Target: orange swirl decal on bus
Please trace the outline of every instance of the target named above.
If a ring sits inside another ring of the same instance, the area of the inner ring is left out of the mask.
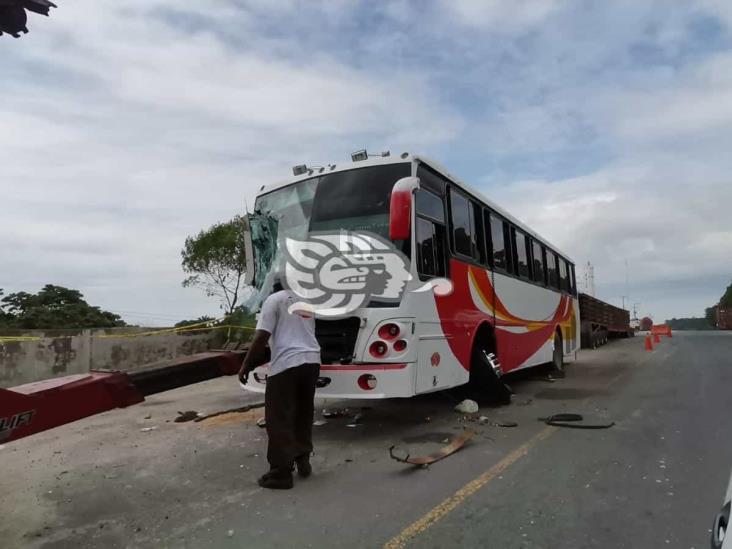
[[[576,329],[575,307],[571,297],[562,293],[554,313],[547,319],[529,319],[520,317],[510,312],[499,296],[495,292],[488,271],[453,259],[451,263],[451,277],[454,282],[454,290],[449,296],[436,296],[436,303],[443,330],[448,339],[451,349],[463,367],[469,369],[471,351],[476,330],[480,324],[487,322],[494,326],[495,330],[498,357],[505,371],[517,369],[554,337],[555,331],[559,325],[564,340],[574,340]]]

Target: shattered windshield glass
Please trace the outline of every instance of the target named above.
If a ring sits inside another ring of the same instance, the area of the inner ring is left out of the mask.
[[[309,231],[337,230],[336,229],[369,231],[387,237],[388,233],[390,197],[394,183],[399,179],[410,175],[411,163],[399,163],[351,170],[322,175],[263,195],[257,199],[253,213],[249,217],[253,249],[254,278],[253,283],[255,290],[247,306],[250,310],[257,309],[263,300],[271,291],[274,274],[279,268],[282,260],[278,248],[278,241],[285,237],[304,238]]]

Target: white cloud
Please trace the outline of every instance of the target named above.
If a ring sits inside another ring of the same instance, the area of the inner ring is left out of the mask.
[[[447,0],[442,3],[442,9],[455,15],[460,23],[470,26],[489,28],[500,33],[508,31],[524,30],[540,23],[560,7],[560,2],[556,0]]]
[[[289,177],[290,166],[301,161],[329,161],[341,159],[365,141],[394,145],[433,144],[452,138],[462,125],[452,108],[440,104],[429,83],[419,72],[351,67],[326,52],[304,52],[297,58],[268,50],[269,37],[260,35],[253,21],[265,6],[238,7],[229,2],[213,1],[178,8],[178,2],[154,1],[65,3],[41,26],[33,19],[32,32],[21,40],[1,43],[3,48],[14,48],[0,60],[0,69],[9,74],[0,105],[0,183],[4,212],[0,243],[3,289],[32,291],[49,282],[80,288],[91,302],[116,310],[152,313],[132,320],[165,323],[172,315],[181,318],[216,312],[216,304],[193,289],[181,289],[180,249],[186,236],[243,210],[245,198],[251,207],[254,193],[262,184]],[[231,43],[225,33],[238,31],[246,35],[246,44]],[[179,15],[195,19],[195,29],[174,22]],[[337,19],[336,7],[329,6],[328,15]]]

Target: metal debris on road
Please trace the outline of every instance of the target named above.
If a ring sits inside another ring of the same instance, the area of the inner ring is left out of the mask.
[[[313,426],[321,426],[326,424],[329,422],[322,420],[316,420],[313,422]]]
[[[579,414],[569,413],[559,413],[546,417],[538,418],[539,421],[542,421],[548,425],[579,429],[606,429],[615,425],[615,422],[611,422],[606,424],[593,424],[577,423],[584,420],[583,416]]]
[[[235,413],[244,413],[249,411],[253,409],[264,407],[264,402],[261,402],[241,407],[222,411],[216,412],[210,414],[204,415],[200,415],[193,421],[198,422],[214,417],[226,414]]]
[[[196,419],[199,415],[198,411],[187,410],[189,411],[182,412],[178,411],[178,416],[174,420],[174,422],[179,423],[191,421]]]
[[[158,427],[154,426],[150,426],[152,427],[146,427],[139,430],[142,432],[149,432],[156,429]]]
[[[266,420],[263,416],[262,418],[259,418],[256,422],[257,426],[261,428],[265,428],[266,426]]]
[[[467,414],[471,414],[479,412],[479,407],[477,403],[473,400],[469,399],[465,399],[456,406],[455,406],[454,410],[459,413]]]
[[[399,462],[419,466],[428,466],[452,454],[464,446],[465,443],[472,438],[475,434],[472,430],[465,429],[460,435],[456,437],[448,444],[437,451],[426,456],[416,457],[411,457],[408,452],[405,457],[401,457],[394,454],[394,450],[395,446],[390,447],[389,452],[391,458]]]

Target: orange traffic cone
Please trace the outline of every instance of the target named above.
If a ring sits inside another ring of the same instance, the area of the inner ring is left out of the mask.
[[[646,335],[645,340],[645,350],[648,351],[652,351],[653,349],[653,347],[650,335]]]
[[[660,338],[658,333],[654,333],[653,336],[653,343],[656,344],[660,343]]]

